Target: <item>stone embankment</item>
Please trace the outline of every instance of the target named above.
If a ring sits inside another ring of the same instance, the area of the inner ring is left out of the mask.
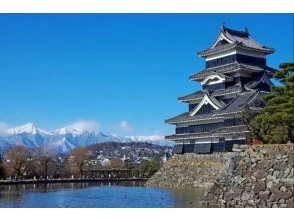
[[[207,188],[213,185],[216,180],[226,173],[229,168],[230,160],[230,153],[217,153],[213,154],[203,154],[205,155],[194,154],[174,155],[161,169],[148,180],[146,184],[147,186],[166,187],[188,187]]]
[[[231,160],[230,164],[233,169],[216,181],[206,194],[205,203],[219,204],[222,207],[271,207],[275,208],[294,207],[293,199],[294,173],[294,149],[293,145],[263,145],[257,146],[235,145],[231,154]]]

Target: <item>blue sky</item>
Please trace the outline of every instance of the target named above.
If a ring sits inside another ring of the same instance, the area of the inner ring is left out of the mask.
[[[219,33],[222,22],[226,21],[226,27],[243,30],[245,25],[254,39],[263,44],[275,48],[276,52],[268,57],[267,62],[270,67],[278,68],[279,63],[286,61],[293,61],[293,14],[0,14],[0,74],[1,78],[0,95],[1,104],[0,111],[0,126],[15,126],[31,122],[44,129],[51,130],[65,126],[80,127],[101,131],[107,134],[132,135],[172,134],[175,126],[164,124],[164,120],[188,110],[187,104],[178,103],[177,97],[192,93],[200,88],[199,84],[188,80],[189,76],[204,69],[205,60],[197,56],[196,52],[210,47]]]

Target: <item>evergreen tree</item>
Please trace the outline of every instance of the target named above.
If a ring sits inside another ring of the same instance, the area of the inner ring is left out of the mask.
[[[134,169],[134,166],[132,161],[128,159],[127,158],[124,162],[124,168],[127,169]]]
[[[273,86],[271,89],[271,93],[263,96],[263,99],[267,102],[267,106],[262,109],[261,112],[255,115],[255,113],[247,109],[243,116],[243,120],[247,127],[251,132],[254,137],[261,140],[265,143],[285,143],[289,142],[293,144],[294,126],[294,63],[283,63],[279,65],[280,70],[274,74],[274,78],[278,80],[283,86]]]
[[[158,171],[159,167],[158,157],[156,155],[151,161],[147,160],[143,160],[141,165],[140,170],[143,175],[143,176],[148,177],[152,176],[154,174]]]

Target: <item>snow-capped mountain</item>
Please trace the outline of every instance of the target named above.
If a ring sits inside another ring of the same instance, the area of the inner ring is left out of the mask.
[[[153,135],[151,136],[126,136],[126,138],[127,138],[134,142],[148,142],[156,144],[163,146],[165,145],[170,146],[167,142],[170,143],[164,139],[164,136],[157,135]]]
[[[67,128],[63,128],[57,129],[51,132],[46,131],[41,129],[37,127],[32,123],[27,123],[27,124],[13,128],[8,129],[5,136],[0,136],[0,147],[7,147],[15,145],[22,145],[30,147],[49,146],[54,147],[57,152],[68,152],[77,147],[90,145],[92,144],[106,142],[146,142],[163,146],[174,146],[173,142],[164,140],[164,136],[155,135],[151,136],[128,136],[124,137],[116,135],[106,135],[100,132],[96,132],[80,131],[75,129]]]
[[[12,135],[24,133],[33,134],[39,134],[37,133],[44,135],[52,135],[52,133],[44,131],[44,130],[38,128],[32,123],[26,123],[28,124],[24,124],[24,125],[13,128],[7,130],[7,133]]]

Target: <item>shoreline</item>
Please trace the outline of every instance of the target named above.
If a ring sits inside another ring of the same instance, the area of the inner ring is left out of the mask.
[[[109,179],[103,178],[98,179],[98,178],[96,179],[62,179],[44,180],[18,180],[20,181],[8,180],[0,181],[0,185],[7,185],[26,184],[36,184],[53,183],[66,183],[85,182],[99,182],[118,181],[146,181],[150,178],[110,178]]]

